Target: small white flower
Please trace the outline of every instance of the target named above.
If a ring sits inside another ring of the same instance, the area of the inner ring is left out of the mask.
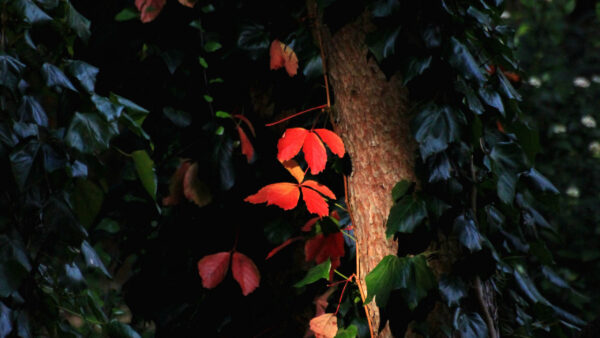
[[[528,79],[528,83],[532,86],[536,88],[539,88],[541,85],[542,84],[540,79],[537,77],[533,76]]]
[[[554,124],[551,129],[553,133],[558,134],[565,133],[566,131],[566,126],[562,124]]]
[[[505,11],[501,14],[500,18],[505,19],[509,19],[511,16],[510,12],[506,11]]]
[[[596,126],[596,121],[593,117],[589,115],[586,115],[582,117],[580,121],[585,127],[590,128],[595,128]]]
[[[588,145],[588,149],[592,154],[595,157],[600,157],[600,142],[596,141],[593,141]]]
[[[590,86],[590,82],[587,78],[583,77],[576,77],[573,81],[573,85],[577,87],[583,88],[587,88]]]
[[[600,83],[600,75],[593,75],[592,78],[592,82],[596,83]]]
[[[571,197],[576,198],[577,198],[580,196],[580,192],[578,188],[574,186],[570,186],[566,191],[566,194]]]

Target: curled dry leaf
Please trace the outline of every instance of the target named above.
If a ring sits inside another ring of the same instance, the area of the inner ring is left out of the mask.
[[[294,51],[288,46],[276,39],[272,43],[270,47],[270,69],[275,70],[284,67],[291,78],[297,74],[298,64],[298,60],[296,55]]]
[[[187,7],[192,8],[193,8],[197,1],[195,0],[178,0],[180,4],[181,4]]]
[[[232,261],[232,271],[234,279],[238,282],[242,290],[243,295],[245,296],[249,294],[255,290],[259,286],[260,280],[260,274],[258,269],[252,260],[243,254],[234,251]]]
[[[202,207],[208,205],[212,200],[212,196],[208,187],[204,182],[198,179],[198,164],[194,162],[189,168],[185,174],[183,182],[183,191],[185,196],[188,200],[193,201],[197,206]]]
[[[169,196],[163,198],[163,206],[171,206],[179,204],[184,196],[183,191],[183,182],[185,175],[189,168],[191,164],[188,160],[182,160],[180,165],[176,171],[173,175],[170,180],[169,189]]]
[[[314,333],[317,338],[332,338],[336,335],[338,330],[337,321],[337,317],[332,313],[326,313],[311,319],[310,324],[310,328]]]
[[[231,253],[228,252],[215,253],[217,254],[208,255],[199,260],[197,265],[198,267],[199,274],[202,280],[202,285],[206,288],[210,289],[216,287],[223,280],[226,275],[228,270]]]
[[[135,4],[140,12],[140,18],[143,23],[147,23],[153,21],[160,13],[166,2],[166,0],[135,0]]]

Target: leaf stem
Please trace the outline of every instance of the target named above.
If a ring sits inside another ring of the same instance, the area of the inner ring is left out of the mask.
[[[334,272],[341,277],[346,280],[347,280],[351,277],[348,277],[343,274],[336,269],[334,269]]]
[[[134,157],[131,154],[127,153],[119,148],[117,147],[113,147],[114,149],[122,155],[128,157]]]
[[[323,104],[315,107],[310,108],[305,110],[291,115],[275,122],[269,123],[264,126],[268,126],[267,127],[279,124],[286,121],[290,119],[298,116],[305,113],[315,110],[324,108],[329,106],[327,104]]]
[[[353,240],[356,242],[356,238],[343,230],[340,231],[344,234],[342,235],[344,235]]]

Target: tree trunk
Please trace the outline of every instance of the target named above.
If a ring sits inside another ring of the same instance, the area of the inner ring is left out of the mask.
[[[349,205],[357,241],[359,282],[366,291],[364,278],[385,256],[397,254],[397,243],[387,239],[385,234],[387,217],[393,202],[391,196],[392,189],[397,182],[404,179],[414,181],[414,155],[415,145],[410,131],[407,104],[407,91],[401,84],[401,79],[397,76],[387,79],[375,60],[368,56],[368,49],[364,41],[369,25],[368,15],[364,14],[354,22],[343,27],[332,36],[327,27],[317,24],[317,29],[321,36],[325,57],[325,63],[335,97],[335,104],[337,131],[342,138],[352,162],[352,172],[348,180]],[[377,332],[380,322],[378,309],[373,300],[368,306],[373,328]],[[392,336],[387,325],[377,336],[386,337]]]

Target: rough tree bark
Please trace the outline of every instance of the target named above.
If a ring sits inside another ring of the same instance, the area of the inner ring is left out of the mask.
[[[414,156],[415,144],[410,132],[406,90],[401,84],[401,80],[397,75],[388,80],[373,58],[368,58],[368,49],[364,41],[370,23],[366,13],[353,22],[343,27],[332,36],[327,27],[317,23],[316,28],[321,36],[327,70],[335,97],[336,124],[352,162],[352,172],[348,179],[349,206],[352,214],[359,253],[358,272],[359,281],[365,291],[364,278],[386,255],[397,254],[397,243],[386,238],[385,227],[388,214],[393,202],[391,196],[392,189],[397,182],[404,179],[414,181]],[[374,331],[379,327],[379,312],[374,301],[368,307]],[[388,325],[379,333],[379,337],[389,337],[391,334]]]

